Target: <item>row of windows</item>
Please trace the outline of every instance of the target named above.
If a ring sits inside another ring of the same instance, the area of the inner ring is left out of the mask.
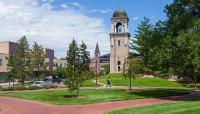
[[[63,64],[59,64],[59,66],[57,62],[56,64],[55,62],[54,67],[59,67],[57,66],[62,67],[66,67],[67,66],[66,62],[63,66]]]

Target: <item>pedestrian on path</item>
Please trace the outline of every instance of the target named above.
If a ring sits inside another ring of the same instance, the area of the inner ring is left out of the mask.
[[[106,87],[111,87],[110,76],[109,78],[108,76],[107,81]]]

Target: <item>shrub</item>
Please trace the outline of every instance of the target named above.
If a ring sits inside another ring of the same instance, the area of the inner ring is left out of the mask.
[[[42,87],[34,86],[30,86],[25,89],[29,90],[33,90],[42,89]]]
[[[34,90],[43,89],[44,88],[45,89],[56,88],[59,86],[55,85],[46,85],[42,87],[34,86],[17,86],[5,88],[2,88],[0,85],[0,91],[15,91],[28,90]]]
[[[24,90],[26,89],[26,87],[20,86],[14,86],[16,87],[12,87],[4,88],[3,91],[11,91]]]
[[[58,86],[56,85],[46,85],[42,87],[48,89],[53,88],[58,88]]]
[[[1,87],[0,85],[0,92],[3,88],[2,85]]]

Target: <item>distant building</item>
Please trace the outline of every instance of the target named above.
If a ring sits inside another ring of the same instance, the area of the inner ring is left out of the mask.
[[[49,70],[53,70],[53,64],[54,54],[54,50],[50,49],[44,49],[45,55],[45,63],[47,64],[47,68],[45,69]]]
[[[110,73],[118,73],[123,71],[123,66],[128,56],[129,50],[129,42],[130,34],[128,30],[128,24],[129,20],[128,16],[126,12],[120,8],[119,7],[114,13],[111,19],[112,23],[111,31],[109,35],[110,35]]]
[[[8,55],[10,54],[0,53],[0,72],[8,72],[7,67],[8,60],[6,59],[10,56]]]
[[[100,56],[100,52],[99,47],[97,42],[94,54],[94,58],[91,59],[90,68],[92,70],[96,73],[99,73],[103,70],[105,70],[101,67],[104,65],[109,65],[110,63],[110,54],[107,54]]]
[[[94,54],[94,61],[93,59],[94,64],[94,68],[93,68],[96,73],[99,74],[101,70],[100,67],[100,52],[99,47],[97,42]]]
[[[109,65],[110,63],[110,54],[107,54],[100,56],[100,62],[101,66],[106,64]]]
[[[6,41],[4,42],[0,42],[0,72],[8,72],[7,66],[8,60],[7,60],[10,54],[13,54],[17,46],[17,43]]]
[[[15,51],[17,47],[17,43],[13,42],[5,41],[7,42],[0,42],[0,72],[8,72],[7,68],[8,60],[7,60],[9,56],[9,55],[14,54]],[[45,53],[45,62],[47,65],[47,70],[53,70],[53,64],[54,54],[54,50],[50,49],[44,49]]]
[[[63,59],[53,59],[53,70],[54,70],[58,67],[66,68],[67,66],[67,60]]]

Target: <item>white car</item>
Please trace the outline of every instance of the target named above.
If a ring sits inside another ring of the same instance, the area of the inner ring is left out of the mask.
[[[34,86],[41,87],[46,85],[45,81],[37,81],[33,82],[34,83],[30,86]]]

